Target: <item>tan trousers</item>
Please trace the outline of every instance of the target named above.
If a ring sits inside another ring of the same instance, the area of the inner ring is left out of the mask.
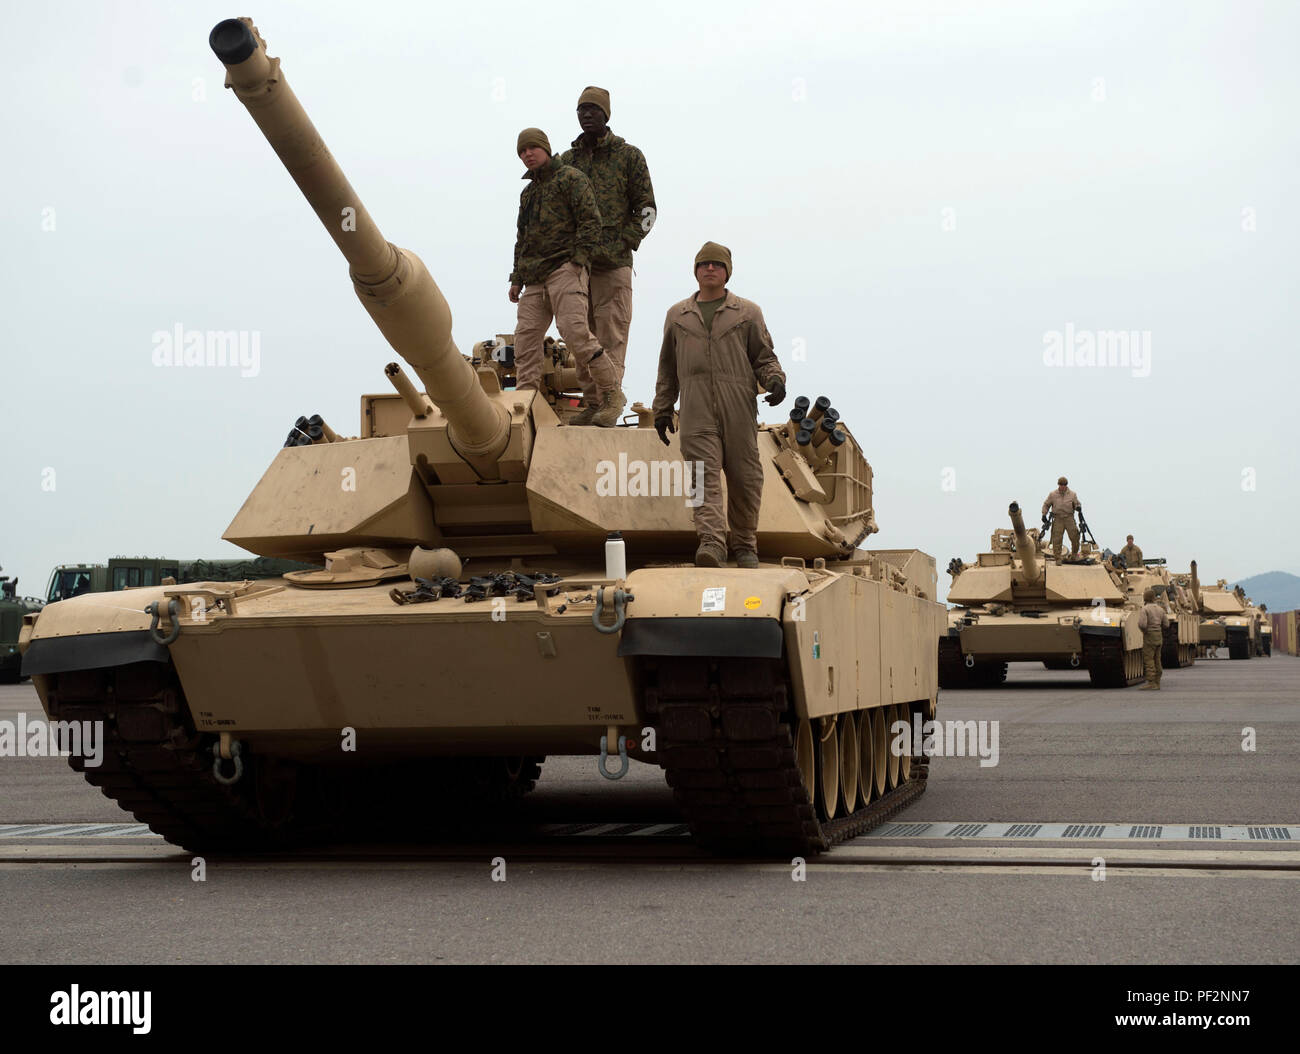
[[[1077,523],[1073,515],[1065,516],[1054,515],[1052,520],[1051,533],[1051,541],[1054,557],[1059,560],[1061,555],[1062,534],[1068,532],[1071,542],[1072,555],[1079,555],[1079,531]]]
[[[1162,674],[1162,663],[1161,654],[1163,643],[1163,631],[1158,629],[1154,631],[1148,630],[1144,636],[1143,651],[1143,668],[1147,683],[1159,686]]]
[[[601,352],[601,345],[588,326],[588,272],[575,263],[570,262],[560,266],[543,281],[526,286],[518,304],[517,322],[514,335],[517,388],[541,388],[545,336],[553,318],[561,337],[574,354],[580,373],[585,369],[594,379],[598,393],[619,388],[619,378],[609,357]]]
[[[598,341],[613,364],[620,388],[624,374],[627,344],[632,314],[632,267],[623,267],[610,270],[594,271],[590,274],[590,289],[588,322]],[[586,400],[590,403],[597,394],[597,386],[586,366],[580,363],[577,368],[577,376]]]
[[[743,413],[722,414],[730,427],[719,427],[713,423],[697,426],[684,415],[681,419],[681,451],[693,474],[697,461],[703,465],[703,502],[694,510],[694,526],[700,542],[724,551],[727,547],[727,529],[730,524],[730,546],[733,551],[756,550],[756,535],[763,483],[763,472],[757,449],[756,427],[751,410],[748,421]],[[725,517],[723,511],[721,477],[726,472],[727,496]],[[698,489],[700,481],[693,481],[693,487]]]

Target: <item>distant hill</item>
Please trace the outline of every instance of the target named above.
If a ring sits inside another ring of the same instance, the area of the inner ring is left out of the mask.
[[[1291,610],[1300,610],[1300,577],[1286,572],[1275,571],[1259,574],[1232,584],[1239,584],[1256,604],[1265,604],[1270,612],[1283,612]]]

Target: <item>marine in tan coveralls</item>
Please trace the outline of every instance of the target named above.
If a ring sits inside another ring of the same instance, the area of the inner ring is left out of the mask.
[[[590,85],[579,95],[577,114],[582,133],[559,158],[589,177],[601,216],[601,235],[591,260],[589,299],[589,325],[614,366],[621,386],[633,306],[632,277],[633,254],[658,217],[652,184],[643,153],[607,128],[611,107],[609,91]],[[598,410],[597,382],[584,365],[578,364],[577,373],[586,406],[569,424],[586,425]]]
[[[1144,632],[1143,645],[1143,667],[1147,682],[1141,690],[1159,690],[1162,671],[1161,652],[1163,644],[1163,629],[1171,624],[1168,615],[1163,606],[1155,602],[1156,596],[1154,588],[1147,588],[1144,592],[1144,605],[1138,616],[1138,627]]]
[[[1126,546],[1122,548],[1119,555],[1124,559],[1127,568],[1142,568],[1143,554],[1141,549],[1134,544],[1134,537],[1128,534]]]
[[[613,428],[626,401],[615,368],[588,326],[589,267],[599,244],[601,218],[588,176],[551,156],[549,140],[540,129],[529,128],[520,132],[516,149],[527,170],[523,178],[530,181],[521,194],[509,300],[519,306],[514,338],[518,390],[539,389],[542,374],[545,333],[553,320],[579,365],[587,369],[598,387],[600,402],[588,423]]]
[[[1061,558],[1062,533],[1068,531],[1072,547],[1071,558],[1078,557],[1080,544],[1078,527],[1074,517],[1075,511],[1081,507],[1074,491],[1068,488],[1068,480],[1063,476],[1058,479],[1058,488],[1050,492],[1042,505],[1042,515],[1046,516],[1049,510],[1053,513],[1051,529],[1051,543],[1055,559],[1059,562]]]
[[[733,270],[730,250],[716,243],[707,241],[695,258],[695,274],[700,292],[670,307],[666,317],[652,412],[660,439],[668,445],[667,433],[675,430],[671,413],[680,393],[681,452],[688,465],[699,463],[703,470],[702,501],[693,514],[699,545],[695,558],[696,566],[719,567],[727,560],[727,528],[738,567],[757,568],[756,533],[764,478],[757,445],[756,383],[768,392],[765,402],[774,407],[785,399],[785,380],[760,308],[726,289]],[[721,472],[727,476],[727,508],[724,516],[721,494]]]

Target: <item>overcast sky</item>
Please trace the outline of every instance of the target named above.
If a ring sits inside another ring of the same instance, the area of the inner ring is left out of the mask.
[[[41,593],[52,565],[119,555],[239,556],[220,536],[300,415],[320,412],[341,433],[356,434],[360,393],[389,390],[381,370],[393,355],[355,300],[343,261],[223,78],[206,36],[219,19],[250,12],[296,92],[387,237],[420,253],[452,304],[459,347],[514,326],[506,295],[522,166],[513,152],[520,127],[540,125],[557,149],[578,134],[574,105],[587,83],[611,90],[612,128],[646,153],[661,214],[638,257],[626,387],[629,400],[651,400],[664,311],[693,290],[692,255],[709,238],[733,249],[733,291],[761,304],[794,393],[829,393],[875,468],[876,547],[922,547],[944,565],[984,548],[1014,498],[1036,512],[1059,473],[1068,475],[1101,542],[1118,549],[1127,533],[1178,568],[1197,557],[1206,579],[1299,569],[1296,428],[1300,148],[1300,16],[1290,3],[721,3],[601,4],[257,3],[251,12],[203,3],[5,3],[6,38],[21,42],[1,67],[5,191],[0,197],[3,376],[0,561],[28,593]],[[153,334],[175,328],[258,333],[259,370],[155,367]],[[1151,356],[1121,366],[1050,365],[1053,353],[1113,331],[1134,332]]]

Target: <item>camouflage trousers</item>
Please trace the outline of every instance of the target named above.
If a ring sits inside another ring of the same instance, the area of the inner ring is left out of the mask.
[[[1163,631],[1145,633],[1143,647],[1143,669],[1147,683],[1159,686],[1162,674],[1162,662],[1161,653],[1163,645]]]
[[[560,266],[543,281],[528,285],[520,296],[514,337],[517,387],[539,389],[542,377],[545,336],[553,318],[562,339],[573,353],[580,372],[586,369],[600,392],[619,388],[619,376],[608,356],[602,353],[601,344],[591,332],[588,322],[588,299],[589,277],[586,269],[570,261]]]
[[[614,367],[620,388],[624,377],[626,352],[632,314],[632,267],[591,272],[588,323]],[[590,372],[583,363],[577,366],[577,376],[585,398],[589,405],[597,393],[597,385]]]
[[[1051,525],[1051,543],[1054,557],[1059,560],[1061,555],[1062,534],[1068,532],[1071,543],[1072,555],[1077,555],[1079,551],[1079,530],[1073,515],[1067,517],[1059,516],[1054,516]]]

